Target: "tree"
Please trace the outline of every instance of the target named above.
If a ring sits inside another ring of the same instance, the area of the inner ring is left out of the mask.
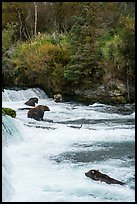
[[[37,7],[37,3],[36,2],[32,2],[34,3],[35,13],[35,17],[34,30],[34,34],[36,37],[37,31],[37,14],[38,16]]]

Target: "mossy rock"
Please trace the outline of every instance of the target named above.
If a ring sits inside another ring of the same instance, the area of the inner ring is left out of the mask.
[[[125,97],[123,96],[114,96],[116,97],[112,97],[113,102],[116,104],[126,104],[127,102]]]
[[[12,117],[13,118],[17,117],[16,116],[16,111],[10,108],[2,108],[2,114],[8,115]]]

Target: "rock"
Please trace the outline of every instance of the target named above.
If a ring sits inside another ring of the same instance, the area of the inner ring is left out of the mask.
[[[82,102],[86,102],[86,101],[93,104],[94,103],[98,102],[108,104],[125,104],[127,101],[127,91],[125,85],[120,82],[111,82],[111,83],[98,86],[91,89],[84,90],[80,89],[76,89],[74,92],[76,96],[78,101]]]
[[[81,90],[83,89],[78,89],[74,91],[76,96],[77,101],[83,102],[96,103],[96,102],[105,103],[109,102],[110,100],[109,92],[108,91],[104,85],[102,85],[93,89],[83,90],[85,89]]]

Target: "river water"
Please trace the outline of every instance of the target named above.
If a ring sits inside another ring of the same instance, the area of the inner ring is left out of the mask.
[[[135,202],[135,113],[133,107],[127,104],[125,107],[119,106],[113,106],[97,103],[90,105],[84,105],[79,103],[69,102],[55,103],[52,98],[48,98],[46,94],[39,88],[34,88],[23,90],[11,90],[5,89],[2,95],[2,106],[12,108],[17,111],[17,115],[15,119],[8,116],[2,116],[3,125],[2,140],[3,144],[2,153],[2,198],[3,202]],[[21,108],[27,107],[24,103],[31,97],[38,97],[39,101],[38,105],[47,105],[51,110],[44,113],[44,121],[37,121],[33,119],[27,118],[27,110],[18,110]],[[95,181],[85,176],[85,173],[91,169],[97,169],[113,178],[117,179],[127,184],[123,186],[116,184],[109,184],[99,181]]]

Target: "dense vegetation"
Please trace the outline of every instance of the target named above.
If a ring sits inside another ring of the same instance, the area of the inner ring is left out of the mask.
[[[3,86],[12,86],[14,85],[32,87],[37,86],[41,87],[51,95],[59,91],[65,95],[75,95],[75,90],[91,90],[98,87],[103,84],[106,89],[110,91],[119,91],[119,85],[123,84],[126,88],[121,102],[130,102],[134,101],[135,66],[135,2],[48,2],[2,2],[2,44],[3,62],[2,66],[3,82]]]

